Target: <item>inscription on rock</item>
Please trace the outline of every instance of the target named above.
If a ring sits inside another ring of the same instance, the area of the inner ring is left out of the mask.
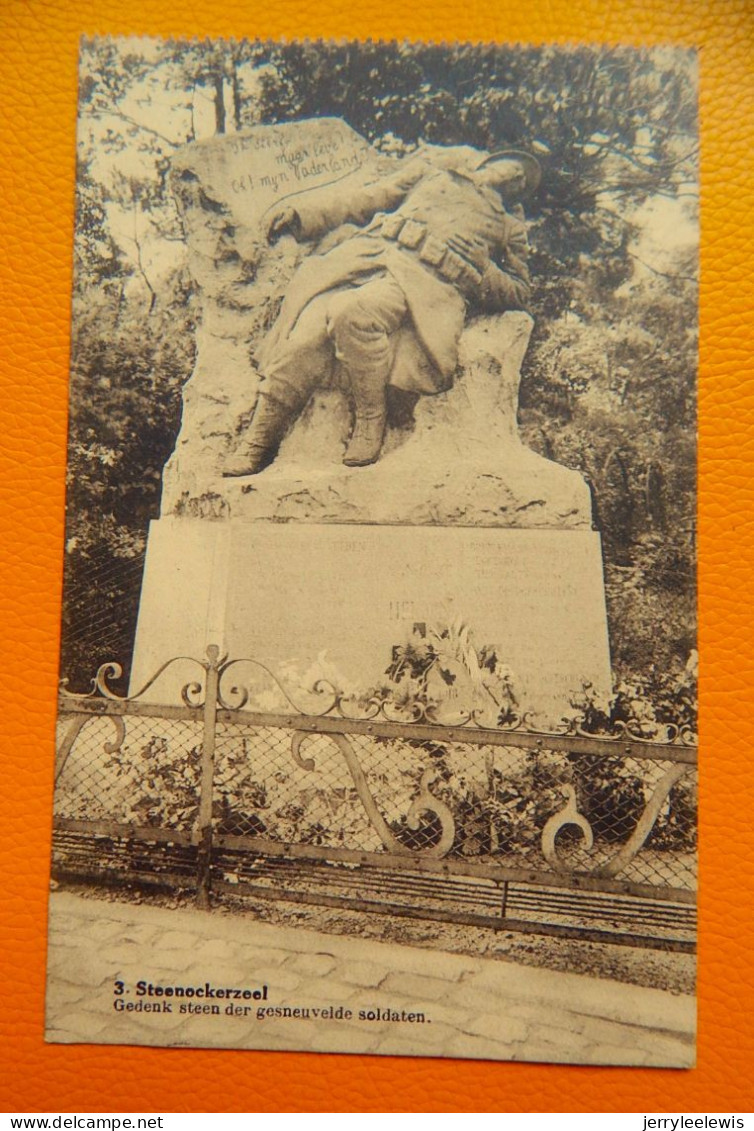
[[[181,198],[181,183],[194,179],[199,182],[205,199],[228,210],[237,222],[252,227],[262,225],[269,207],[300,191],[328,185],[355,174],[366,165],[374,164],[376,156],[365,140],[340,119],[322,118],[304,122],[259,126],[239,135],[214,138],[188,146],[172,160],[177,194]]]

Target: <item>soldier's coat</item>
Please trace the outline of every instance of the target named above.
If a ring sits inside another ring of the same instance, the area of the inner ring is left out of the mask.
[[[299,223],[298,238],[308,240],[326,238],[298,269],[288,289],[278,318],[256,356],[262,374],[278,345],[287,338],[307,304],[324,292],[353,287],[386,270],[398,282],[406,297],[411,320],[396,333],[396,352],[390,383],[417,393],[435,393],[448,388],[457,365],[459,341],[469,305],[479,310],[496,311],[525,308],[529,294],[525,224],[505,210],[498,194],[491,189],[477,186],[464,174],[437,168],[417,158],[391,176],[364,185],[347,178],[341,186],[328,186],[299,195],[293,202]],[[444,246],[461,234],[481,247],[477,277],[462,287],[446,280],[410,248],[380,234],[388,212],[393,226],[407,220],[426,229],[427,236]]]

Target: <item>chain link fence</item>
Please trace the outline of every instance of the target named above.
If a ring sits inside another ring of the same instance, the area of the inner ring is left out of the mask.
[[[463,741],[420,737],[421,728],[404,726],[399,738],[363,733],[344,722],[331,734],[302,730],[288,719],[259,723],[243,712],[230,719],[225,711],[215,724],[212,763],[211,832],[216,852],[245,840],[254,856],[254,877],[279,875],[279,854],[305,851],[325,859],[368,857],[373,870],[382,867],[379,858],[440,859],[459,876],[480,863],[524,876],[530,870],[544,883],[550,873],[555,887],[570,885],[574,877],[613,875],[628,889],[633,884],[666,895],[694,892],[696,879],[696,769],[668,757],[577,753],[540,745],[535,749],[484,742],[484,734],[471,732]],[[59,765],[55,802],[56,826],[61,837],[90,826],[113,842],[119,840],[198,844],[202,802],[204,725],[201,709],[173,709],[169,715],[134,713],[114,707],[96,716],[62,712],[58,723]],[[392,884],[418,894],[435,884],[434,899],[463,901],[462,882],[444,894],[438,876],[411,877]],[[493,877],[473,893],[478,903],[498,906],[501,899]],[[238,882],[245,869],[238,854],[219,869],[228,882]],[[551,899],[551,909],[572,907],[563,893]],[[527,915],[526,892],[515,895],[521,915]],[[653,818],[642,836],[640,826],[654,805]],[[555,825],[551,853],[546,850],[547,830]],[[260,847],[269,849],[264,871],[260,863]],[[299,860],[299,880],[306,885],[305,869]],[[609,871],[618,856],[620,868]]]
[[[448,859],[493,860],[509,866],[553,870],[542,850],[542,830],[565,806],[564,785],[574,789],[577,810],[591,827],[594,841],[589,849],[577,826],[566,824],[556,838],[558,857],[566,872],[591,872],[604,866],[631,837],[662,780],[675,765],[671,760],[575,755],[553,749],[531,750],[496,745],[382,738],[352,732],[346,738],[372,798],[397,843],[416,853],[436,848],[444,832],[439,819],[429,811],[412,827],[406,819],[426,773],[431,775],[430,792],[450,809],[455,829]],[[383,852],[385,846],[363,803],[343,749],[327,734],[308,735],[300,747],[301,767],[292,756],[290,729],[220,723],[216,746],[214,813],[217,833],[365,852]],[[665,799],[643,846],[620,873],[624,879],[638,883],[694,890],[696,878],[696,771],[690,766]]]
[[[58,721],[58,749],[65,752],[58,771],[54,805],[55,818],[119,823],[144,828],[181,830],[190,834],[198,815],[202,729],[201,720],[114,714],[92,717],[61,714]]]

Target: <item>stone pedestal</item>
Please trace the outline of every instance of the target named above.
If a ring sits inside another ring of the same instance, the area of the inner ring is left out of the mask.
[[[545,530],[215,522],[173,518],[152,523],[138,629],[131,691],[147,681],[162,663],[176,654],[201,657],[207,643],[216,643],[232,658],[249,657],[264,664],[280,678],[302,710],[317,707],[309,691],[318,678],[327,678],[345,692],[362,693],[383,684],[393,649],[413,636],[448,626],[457,635],[463,627],[475,652],[492,649],[509,671],[520,709],[531,711],[540,723],[558,721],[586,680],[607,693],[611,684],[599,534],[590,530]],[[270,682],[260,677],[258,708],[283,708]],[[171,674],[170,698],[194,673],[184,666]],[[152,690],[153,701],[164,701],[168,686],[164,681]]]

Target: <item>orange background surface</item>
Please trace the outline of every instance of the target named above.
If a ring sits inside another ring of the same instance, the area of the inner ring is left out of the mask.
[[[0,533],[4,558],[0,601],[3,788],[0,794],[2,949],[0,956],[0,1107],[3,1111],[292,1112],[686,1112],[747,1111],[754,1107],[752,848],[751,714],[754,665],[749,644],[752,622],[754,381],[749,381],[752,353],[754,197],[754,4],[749,0],[550,0],[523,4],[518,0],[412,0],[271,0],[267,9],[244,0],[136,0],[124,5],[104,0],[3,0],[0,10],[0,169],[3,251],[0,267]],[[44,968],[62,552],[74,179],[77,43],[81,33],[273,37],[322,36],[687,45],[700,47],[703,186],[700,509],[701,639],[703,666],[701,893],[698,1068],[691,1071],[561,1067],[418,1059],[44,1045],[43,1040]]]

